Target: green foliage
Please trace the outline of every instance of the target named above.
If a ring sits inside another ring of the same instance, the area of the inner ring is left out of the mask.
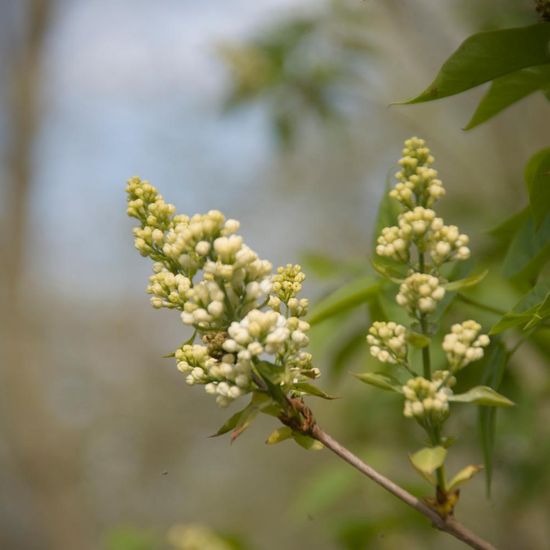
[[[493,80],[489,89],[483,97],[471,119],[464,129],[469,130],[485,122],[505,109],[514,103],[537,91],[544,91],[550,94],[550,65],[542,65],[527,68],[516,72],[511,73]]]
[[[369,52],[370,46],[365,40],[351,32],[341,33],[337,23],[346,20],[348,27],[359,27],[364,20],[363,11],[335,5],[327,14],[319,14],[280,23],[268,31],[242,45],[226,45],[220,48],[220,53],[232,76],[232,88],[226,100],[226,109],[234,109],[247,102],[261,100],[269,105],[272,127],[281,147],[288,147],[293,144],[301,122],[306,118],[327,122],[342,118],[344,114],[336,98],[335,90],[341,92],[359,80],[355,65],[355,58]],[[323,56],[315,55],[319,50],[323,51]],[[349,17],[352,10],[355,17]]]
[[[105,542],[105,550],[155,550],[161,548],[161,540],[159,536],[148,530],[131,527],[120,527],[110,531],[107,535]]]
[[[402,384],[395,378],[385,373],[375,372],[366,372],[368,373],[353,374],[356,378],[365,383],[381,389],[398,393],[402,393]]]
[[[491,388],[487,386],[477,386],[462,394],[455,394],[449,397],[449,401],[464,403],[470,403],[484,406],[495,407],[509,407],[514,405],[514,403]]]
[[[498,334],[508,329],[517,327],[526,330],[534,327],[549,317],[550,317],[550,281],[546,280],[542,280],[529,291],[514,307],[511,312],[505,314],[491,329],[491,334]]]
[[[315,305],[310,314],[308,320],[311,325],[316,324],[339,314],[355,308],[373,299],[380,289],[380,282],[371,276],[366,276],[355,280],[341,287]]]
[[[531,213],[535,223],[535,229],[539,229],[544,222],[550,212],[550,148],[545,148],[534,155],[527,164],[525,171],[525,179],[529,195]]]
[[[480,465],[469,465],[461,470],[452,478],[448,484],[448,490],[451,491],[455,490],[458,486],[468,481],[480,471],[484,468]]]
[[[417,471],[421,473],[423,477],[430,476],[439,468],[444,464],[447,454],[447,449],[441,446],[437,446],[435,447],[426,447],[409,456],[410,461]]]
[[[487,494],[490,495],[492,478],[493,464],[493,458],[495,443],[496,417],[496,407],[480,407],[478,415],[479,421],[479,427],[483,453],[486,479],[486,486]],[[500,387],[510,355],[502,341],[497,336],[493,341],[483,361],[483,371],[482,382],[496,390]]]
[[[403,103],[411,104],[434,100],[457,94],[484,83],[526,68],[550,63],[550,53],[548,46],[550,39],[550,24],[541,23],[525,27],[481,32],[466,39],[443,65],[433,82],[420,95]],[[489,101],[484,97],[484,110],[488,109]],[[501,99],[494,95],[494,100]]]
[[[481,272],[462,279],[452,281],[444,284],[444,288],[448,291],[455,291],[474,286],[481,282],[485,278],[488,273],[488,269]]]

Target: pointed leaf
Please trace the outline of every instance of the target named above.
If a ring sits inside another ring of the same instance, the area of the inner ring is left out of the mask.
[[[536,279],[540,271],[550,258],[550,213],[547,214],[538,228],[529,208],[528,214],[517,231],[512,240],[503,263],[502,271],[503,275],[517,279],[522,279],[529,280]]]
[[[550,316],[550,281],[543,280],[536,284],[514,307],[511,312],[504,315],[490,330],[490,334],[496,334],[515,327],[522,327],[524,330],[533,326],[542,321]]]
[[[530,67],[501,77],[494,80],[486,94],[482,98],[472,118],[464,129],[469,130],[485,122],[509,106],[536,91],[541,90],[550,85],[550,65],[541,65],[534,67]]]
[[[460,394],[449,396],[449,401],[454,402],[473,403],[479,405],[495,407],[509,407],[514,406],[513,402],[504,396],[487,386],[477,386],[462,394]]]
[[[388,261],[384,262],[379,260],[377,261],[371,258],[371,264],[375,271],[379,274],[392,282],[396,284],[401,284],[405,280],[399,272],[397,268],[398,266],[394,267],[393,262]]]
[[[226,433],[234,429],[237,425],[241,416],[248,407],[244,407],[246,408],[239,411],[234,414],[220,427],[216,433],[209,437],[217,437]]]
[[[548,46],[550,39],[550,24],[541,23],[524,27],[481,32],[468,37],[442,66],[435,79],[426,90],[416,97],[402,103],[411,104],[434,100],[459,93],[499,77],[528,67],[550,63],[550,50]]]
[[[483,469],[483,465],[469,465],[457,473],[452,479],[449,483],[447,490],[450,492],[455,489],[459,485],[469,480],[480,471]]]
[[[544,221],[546,217],[550,212],[550,148],[545,148],[534,155],[529,161],[526,167],[525,174],[525,179],[529,194],[530,200],[530,207],[535,224],[535,228],[538,229]]]
[[[491,489],[493,457],[495,444],[496,418],[498,408],[492,407],[478,407],[479,427],[482,445],[484,459],[486,487],[487,496],[490,496]],[[497,390],[500,387],[510,355],[505,346],[498,336],[492,338],[491,343],[482,361],[483,373],[482,378],[482,382]]]
[[[431,339],[423,334],[413,331],[409,331],[407,334],[407,342],[413,346],[417,348],[424,348],[430,345]]]
[[[470,287],[475,285],[482,281],[488,273],[488,269],[481,272],[462,279],[450,282],[443,285],[446,290],[451,291],[455,291],[464,288]]]
[[[269,445],[273,445],[288,439],[292,437],[292,429],[287,426],[283,426],[273,431],[267,439],[266,442]]]
[[[432,474],[437,469],[443,465],[447,454],[447,450],[444,447],[439,446],[435,447],[426,447],[409,456],[410,461],[418,471],[428,475]]]
[[[384,373],[379,373],[369,372],[367,373],[352,373],[354,376],[363,382],[381,389],[389,391],[393,391],[397,393],[402,393],[402,384],[398,380],[393,377],[389,375]]]
[[[250,404],[247,408],[245,408],[239,418],[237,424],[234,429],[231,433],[231,444],[247,429],[248,429],[259,412],[259,406]]]
[[[315,324],[345,311],[347,311],[371,300],[379,292],[380,283],[370,275],[353,281],[338,289],[327,297],[320,301],[312,310],[309,319],[309,324]]]
[[[292,436],[295,441],[306,450],[312,450],[316,451],[320,450],[324,448],[323,444],[317,440],[305,435],[294,432]]]
[[[346,333],[339,342],[339,346],[334,352],[329,362],[330,375],[335,378],[340,377],[343,372],[361,351],[365,352],[365,336],[368,331],[366,327],[359,326],[356,330],[345,331]]]
[[[306,383],[297,383],[292,385],[292,389],[301,392],[314,396],[329,400],[335,399],[337,397],[331,396],[312,384]]]

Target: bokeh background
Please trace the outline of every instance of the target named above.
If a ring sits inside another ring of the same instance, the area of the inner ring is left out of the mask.
[[[176,312],[151,310],[144,290],[150,267],[132,248],[131,223],[125,216],[124,180],[135,174],[151,181],[180,211],[190,214],[216,208],[241,221],[241,231],[252,248],[275,263],[301,262],[310,273],[305,293],[318,298],[348,276],[366,269],[377,205],[407,137],[418,134],[428,140],[449,193],[440,208],[444,216],[470,234],[479,250],[492,246],[486,231],[526,203],[522,171],[531,154],[550,142],[550,108],[542,96],[533,95],[473,132],[462,131],[483,90],[418,106],[389,105],[422,91],[460,41],[476,31],[536,22],[532,1],[438,0],[231,0],[1,0],[0,5],[0,249],[2,253],[0,328],[0,548],[12,550],[125,550],[167,548],[166,534],[173,525],[202,525],[240,540],[243,549],[452,549],[461,547],[324,452],[308,453],[288,443],[268,448],[263,442],[273,426],[263,419],[233,445],[223,438],[209,439],[226,417],[200,389],[188,388],[171,360],[162,359],[186,338]],[[524,347],[512,363],[509,387],[521,386],[520,409],[500,416],[493,496],[488,500],[481,476],[464,491],[459,513],[466,523],[506,549],[543,549],[550,541],[548,372],[536,350]],[[401,417],[400,404],[352,381],[347,371],[366,367],[364,348],[339,357],[337,340],[357,332],[357,317],[320,325],[314,335],[314,351],[325,374],[320,385],[343,399],[314,407],[322,424],[366,459],[420,494],[426,492],[405,457],[419,445],[419,432]],[[460,419],[466,425],[456,461],[481,462],[474,413]],[[514,299],[503,289],[503,301]]]

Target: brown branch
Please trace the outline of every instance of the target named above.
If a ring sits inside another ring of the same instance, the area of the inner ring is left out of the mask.
[[[457,521],[451,516],[444,518],[424,502],[372,468],[314,424],[308,431],[308,435],[316,439],[338,456],[392,494],[428,518],[436,528],[449,534],[462,541],[472,548],[479,550],[497,550],[493,545],[479,537]]]

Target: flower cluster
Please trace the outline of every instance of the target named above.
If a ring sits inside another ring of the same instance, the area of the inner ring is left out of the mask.
[[[412,316],[423,315],[434,311],[438,302],[442,300],[445,294],[445,290],[437,277],[423,273],[413,273],[404,280],[395,299],[399,305],[407,309]]]
[[[437,171],[430,167],[435,161],[423,139],[414,137],[405,141],[405,146],[402,152],[403,156],[399,162],[401,170],[395,174],[398,182],[394,189],[390,192],[390,196],[396,199],[409,209],[419,205],[431,207],[433,203],[445,194],[445,190],[437,176]]]
[[[435,267],[447,262],[457,260],[467,260],[470,256],[470,250],[467,245],[469,241],[469,236],[460,233],[458,227],[453,225],[449,226],[444,225],[443,219],[437,216],[434,210],[418,206],[413,209],[400,214],[398,218],[398,226],[385,227],[377,240],[376,253],[381,256],[388,257],[400,262],[408,262],[410,257],[410,248],[413,243],[419,244],[422,250],[429,254]]]
[[[430,344],[428,337],[430,330],[429,317],[436,309],[438,304],[445,296],[444,280],[440,277],[439,268],[446,262],[469,259],[469,238],[453,225],[446,225],[433,209],[434,203],[446,193],[432,166],[434,159],[424,140],[414,137],[405,142],[403,157],[399,162],[401,169],[396,175],[398,182],[388,195],[401,203],[404,208],[398,217],[396,225],[383,228],[377,240],[376,253],[402,264],[407,270],[407,276],[399,281],[399,290],[395,298],[398,305],[406,309],[422,333],[416,341],[420,347]],[[400,365],[414,376],[402,387],[405,398],[404,415],[421,419],[429,418],[432,423],[443,422],[449,412],[448,397],[451,393],[450,387],[456,382],[453,374],[471,362],[483,357],[483,348],[489,344],[488,336],[479,335],[481,326],[472,320],[452,326],[452,332],[444,337],[443,348],[448,360],[449,370],[430,373],[429,361],[424,366],[425,377],[415,377],[413,368],[408,362],[408,341],[414,342],[413,333],[409,335],[406,327],[393,322],[374,322],[367,337],[371,355],[383,363]],[[429,353],[429,349],[423,351],[423,360]]]
[[[449,378],[445,384],[445,379],[448,373],[443,370],[439,376],[434,376],[431,381],[423,377],[416,377],[409,380],[402,388],[405,400],[403,413],[405,417],[413,417],[421,422],[441,423],[446,419],[449,413],[449,397],[452,393],[451,387],[453,380]]]
[[[398,216],[398,225],[384,228],[377,240],[376,254],[407,264],[411,257],[411,248],[414,243],[420,254],[427,253],[431,259],[434,269],[449,261],[466,260],[470,255],[468,236],[460,233],[456,226],[446,226],[442,218],[438,217],[432,207],[437,200],[446,193],[442,183],[437,177],[437,172],[430,166],[435,161],[423,139],[411,138],[405,142],[403,157],[399,162],[402,168],[396,175],[398,182],[388,195],[397,200],[405,207],[405,211]]]
[[[301,266],[297,264],[296,265],[288,264],[283,267],[278,267],[277,272],[273,277],[272,294],[269,299],[268,305],[275,311],[280,312],[281,304],[285,304],[289,315],[297,317],[302,317],[306,315],[309,303],[307,299],[303,298],[299,299],[295,296],[302,290],[302,283],[305,279],[305,275],[301,270]]]
[[[469,320],[459,324],[454,324],[451,328],[451,333],[447,334],[444,338],[442,346],[446,354],[449,363],[453,372],[463,368],[470,363],[478,360],[482,358],[484,354],[483,348],[489,345],[489,337],[484,334],[480,335],[481,325],[473,320]]]
[[[378,359],[380,362],[394,364],[404,363],[407,358],[407,329],[402,325],[392,322],[374,322],[370,328],[367,337],[371,355]]]
[[[240,222],[227,218],[217,209],[190,217],[175,214],[175,207],[167,203],[152,185],[135,177],[127,181],[128,215],[137,219],[141,225],[134,229],[136,249],[155,260],[147,289],[154,307],[180,310],[182,322],[195,330],[192,340],[175,352],[178,367],[190,385],[201,384],[209,394],[215,395],[218,405],[224,406],[244,394],[256,390],[255,365],[261,361],[273,361],[278,371],[278,382],[290,392],[292,385],[318,376],[319,371],[312,366],[312,356],[302,349],[307,346],[309,325],[298,318],[307,314],[308,301],[297,297],[305,276],[298,265],[282,266],[273,277],[271,263],[258,257],[237,234]],[[280,313],[281,303],[286,305],[286,317]],[[202,344],[192,344],[197,335],[201,337]]]

